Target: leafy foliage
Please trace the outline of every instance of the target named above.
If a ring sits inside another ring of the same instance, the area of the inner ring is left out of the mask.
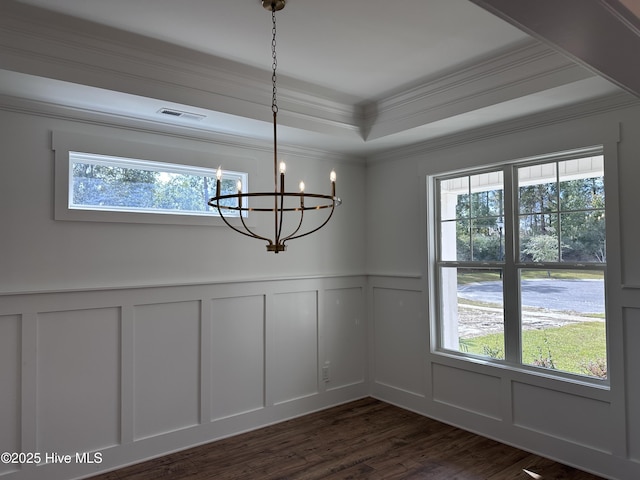
[[[545,335],[544,340],[544,346],[547,352],[543,352],[542,346],[538,345],[536,346],[537,352],[537,356],[531,361],[532,365],[545,368],[552,369],[557,369],[553,357],[551,350],[549,346],[549,340]]]
[[[154,187],[158,176],[157,172],[118,167],[89,164],[75,163],[73,167],[73,203],[77,205],[108,206],[148,208],[152,206]]]
[[[587,375],[599,378],[606,378],[606,336],[605,323],[600,321],[591,322],[586,321],[569,325],[541,330],[526,330],[522,332],[522,357],[523,363],[563,371],[580,375]],[[491,334],[477,337],[464,339],[465,352],[497,358],[501,358],[492,354],[501,350],[504,344],[504,334]]]
[[[606,262],[605,243],[605,197],[603,176],[593,173],[594,176],[555,182],[539,183],[531,185],[523,185],[519,187],[519,197],[521,252],[524,261],[535,261]]]
[[[522,253],[530,257],[533,262],[555,262],[559,261],[558,254],[558,236],[551,234],[545,235],[533,235],[526,237],[522,243],[523,245],[521,249]]]
[[[456,217],[459,219],[456,224],[457,259],[461,261],[500,261],[504,255],[503,240],[503,217],[504,213],[503,192],[501,184],[494,189],[459,195],[456,207]]]
[[[83,163],[73,163],[73,201],[74,205],[93,206],[118,207],[130,209],[157,209],[174,211],[197,212],[216,211],[206,204],[215,193],[216,178],[206,176],[172,173],[165,173],[149,170]],[[221,183],[222,194],[233,194],[236,190],[234,179],[223,179]],[[226,205],[235,204],[235,199],[228,199]]]
[[[607,367],[606,360],[602,358],[599,358],[583,363],[582,367],[585,373],[588,375],[604,379],[607,378]]]

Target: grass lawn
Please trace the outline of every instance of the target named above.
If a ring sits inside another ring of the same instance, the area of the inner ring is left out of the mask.
[[[541,330],[524,330],[522,336],[522,360],[524,364],[546,367],[577,374],[606,377],[606,327],[604,321],[586,321],[569,325]],[[504,359],[504,334],[490,334],[484,336],[460,340],[460,351],[501,359]],[[545,270],[528,269],[521,271],[522,279],[550,278],[555,279],[603,279],[603,273],[599,271],[573,270],[554,270],[551,275]],[[495,281],[500,281],[499,271],[489,269],[463,270],[458,271],[457,279],[458,285]],[[459,304],[500,307],[483,302],[459,298]],[[584,317],[600,318],[605,319],[603,314],[584,314]]]
[[[602,363],[606,358],[605,322],[584,322],[575,324],[541,330],[527,330],[523,332],[523,363],[553,368],[552,364],[556,369],[577,374],[599,375],[596,367],[590,371],[586,368],[589,362]],[[496,358],[504,359],[504,339],[502,334],[493,334],[462,340],[461,350],[470,353],[490,356]]]
[[[599,271],[567,270],[555,270],[549,275],[548,270],[538,270],[530,269],[522,271],[522,279],[536,279],[540,278],[565,279],[575,280],[580,279],[603,279],[603,273]],[[500,280],[499,272],[493,270],[460,270],[457,279],[459,285],[489,281],[496,281]]]

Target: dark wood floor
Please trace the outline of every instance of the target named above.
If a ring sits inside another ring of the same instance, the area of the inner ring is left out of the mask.
[[[170,479],[174,480],[235,479],[358,479],[509,480],[556,479],[595,480],[600,478],[444,424],[370,398],[366,398],[299,418],[173,454],[94,477],[93,480],[147,480]]]

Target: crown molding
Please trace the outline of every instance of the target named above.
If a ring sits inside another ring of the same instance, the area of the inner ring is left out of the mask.
[[[257,127],[235,132],[246,146],[248,136],[262,136],[262,128],[272,123],[270,72],[139,35],[9,0],[0,1],[0,68],[39,77],[131,95],[139,99],[153,99],[206,111],[220,121],[218,128],[176,125],[169,126],[166,118],[153,119],[154,111],[127,112],[110,109],[108,103],[89,105],[76,102],[76,91],[64,98],[47,98],[42,95],[46,88],[24,98],[41,102],[34,110],[54,105],[70,118],[71,112],[82,116],[110,118],[116,123],[140,121],[164,130],[191,132],[195,135],[227,134],[225,119],[247,120]],[[324,143],[334,141],[332,148],[352,148],[354,152],[369,142],[372,150],[376,145],[392,145],[396,139],[410,138],[411,132],[441,120],[466,114],[471,118],[482,109],[525,96],[593,77],[593,73],[538,41],[529,41],[501,53],[467,65],[440,76],[364,104],[356,103],[347,95],[285,77],[279,77],[279,125],[307,139],[314,135],[314,148],[323,149]],[[458,136],[446,135],[443,140]],[[13,91],[10,96],[21,96]]]
[[[583,102],[579,104],[531,115],[515,120],[504,121],[481,127],[472,129],[399,148],[378,152],[367,157],[367,164],[373,164],[386,161],[391,157],[395,160],[399,160],[426,155],[432,152],[462,145],[473,143],[533,129],[561,124],[568,121],[575,120],[627,108],[634,108],[640,106],[640,100],[625,92],[620,92],[600,98]]]
[[[57,119],[72,122],[78,122],[91,126],[113,128],[148,134],[156,134],[188,140],[209,143],[256,153],[272,155],[273,149],[273,139],[260,139],[256,137],[217,132],[206,128],[200,128],[196,125],[180,125],[167,121],[151,120],[119,114],[109,113],[59,104],[9,96],[0,94],[0,111],[4,111],[41,117]],[[363,164],[366,160],[361,156],[337,153],[330,151],[279,142],[278,149],[281,154],[291,157],[295,157],[316,159],[321,158],[325,161]]]
[[[450,117],[462,114],[551,88],[593,77],[594,74],[572,62],[552,49],[538,42],[528,42],[484,61],[471,64],[447,75],[440,76],[419,86],[385,98],[365,108],[364,119],[367,140],[380,138]]]
[[[30,6],[9,1],[0,3],[0,66],[8,70],[130,94],[161,99],[167,101],[263,121],[271,121],[271,95],[270,72],[132,33],[123,31]],[[308,126],[321,132],[360,137],[361,109],[342,99],[346,95],[320,90],[318,95],[306,93],[315,87],[282,76],[279,81],[278,92],[281,109],[290,111],[289,120],[284,114],[278,123],[291,122],[291,127],[297,127],[302,119]]]

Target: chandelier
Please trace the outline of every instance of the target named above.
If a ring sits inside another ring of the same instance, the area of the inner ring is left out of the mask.
[[[216,195],[209,200],[208,205],[215,207],[226,225],[240,234],[267,242],[267,252],[279,253],[286,250],[286,242],[309,235],[319,230],[328,223],[333,214],[335,207],[341,204],[341,199],[336,197],[335,190],[336,174],[334,170],[330,172],[331,194],[317,194],[305,192],[304,182],[300,182],[298,192],[285,191],[285,178],[286,166],[284,162],[278,163],[277,140],[277,116],[278,110],[276,94],[276,70],[277,66],[276,49],[276,12],[284,8],[287,0],[262,0],[263,7],[272,12],[272,81],[273,145],[273,191],[265,192],[243,192],[241,182],[237,181],[237,192],[229,194],[221,194],[222,168],[218,168],[216,175]],[[273,214],[273,236],[258,234],[247,225],[245,215],[250,212],[264,212]],[[310,210],[324,210],[327,216],[313,222],[312,227],[303,227],[306,212]],[[231,224],[228,218],[229,214],[240,218],[241,227]]]

